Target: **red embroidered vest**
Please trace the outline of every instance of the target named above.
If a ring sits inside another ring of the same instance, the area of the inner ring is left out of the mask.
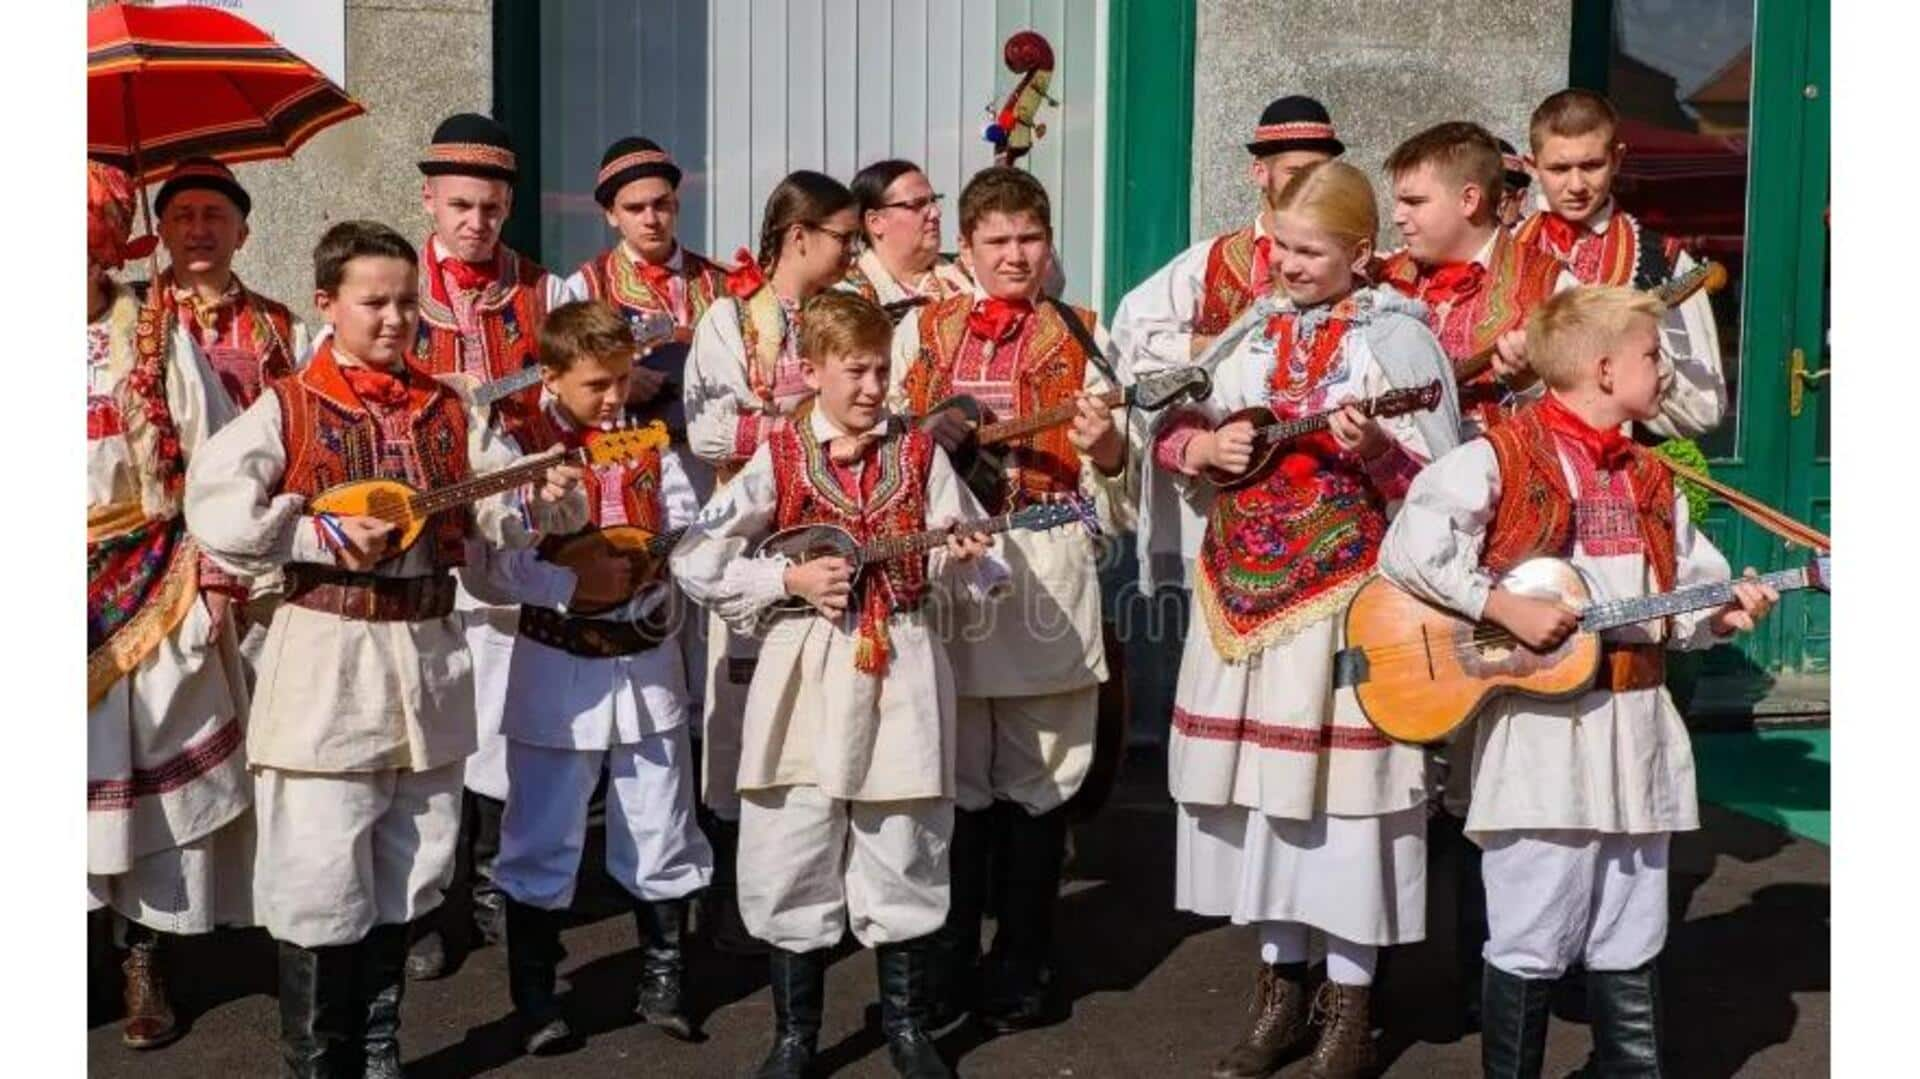
[[[533,260],[502,247],[500,254],[501,275],[474,300],[485,370],[463,368],[462,337],[454,309],[431,255],[430,240],[421,245],[420,317],[415,352],[423,366],[434,375],[466,371],[484,381],[494,381],[537,362],[537,331],[546,314],[543,283],[548,273]],[[540,388],[538,383],[494,404],[505,431],[513,433],[538,411]]]
[[[1556,250],[1545,225],[1552,211],[1537,211],[1519,225],[1514,234],[1519,246],[1559,259],[1585,285],[1599,284],[1651,289],[1667,280],[1682,249],[1677,240],[1653,231],[1616,207],[1610,216],[1605,230],[1597,234],[1583,226],[1576,226],[1576,238],[1570,252]]]
[[[1053,305],[1038,303],[1014,338],[988,353],[982,341],[968,332],[968,317],[976,300],[972,295],[960,294],[921,307],[919,326],[920,349],[903,380],[911,411],[919,416],[958,391],[955,385],[989,383],[1007,386],[1013,400],[1013,414],[996,416],[1001,420],[1025,417],[1071,399],[1084,390],[1087,357]],[[1081,462],[1067,435],[1069,427],[1061,424],[1014,443],[1010,457],[1009,477],[1017,505],[1078,490]],[[1091,311],[1072,309],[1087,327],[1094,324]]]
[[[1556,440],[1537,413],[1537,403],[1519,409],[1511,419],[1483,435],[1493,447],[1500,472],[1500,493],[1482,553],[1482,564],[1496,576],[1505,574],[1521,562],[1535,556],[1569,557],[1575,540],[1575,497],[1567,482]],[[1660,591],[1671,590],[1676,574],[1675,494],[1672,473],[1649,453],[1636,447],[1627,474],[1633,495],[1640,538]]]
[[[379,423],[349,387],[329,344],[323,343],[304,369],[268,384],[280,404],[286,466],[279,490],[310,497],[344,482],[375,478],[396,479],[437,489],[469,477],[466,412],[452,392],[431,379],[429,372],[410,364],[410,378],[432,383],[431,393],[423,407],[409,410],[407,421],[414,458],[422,475],[417,480],[402,474],[382,451],[383,438]],[[465,507],[436,515],[427,527],[434,565],[444,567],[464,564],[464,541],[471,528],[471,512]]]
[[[581,485],[587,499],[590,525],[596,527],[627,524],[657,535],[664,530],[665,512],[662,500],[662,464],[658,450],[648,449],[632,459],[606,466],[588,466],[583,469]],[[572,449],[582,444],[585,433],[559,424],[543,409],[524,425],[522,447],[528,452],[541,452],[558,442]],[[609,520],[606,512],[609,481],[616,485],[623,520]]]
[[[807,421],[782,426],[768,439],[776,480],[775,526],[778,530],[821,523],[843,528],[863,545],[876,539],[912,533],[926,528],[928,482],[935,442],[917,427],[882,438],[872,447],[858,478],[859,491],[849,491],[842,480],[853,481],[853,470],[833,466]],[[928,590],[927,558],[924,554],[890,560],[867,568],[857,582],[860,642],[855,665],[867,673],[884,674],[891,653],[885,623],[890,612],[918,609]]]
[[[682,248],[678,276],[685,282],[687,317],[679,322],[682,313],[675,310],[670,296],[664,296],[648,282],[631,260],[616,246],[582,264],[580,268],[590,298],[606,302],[622,312],[665,312],[674,316],[682,328],[690,329],[698,323],[717,296],[725,292],[725,271],[704,257]]]
[[[267,383],[293,372],[295,358],[292,353],[294,320],[289,307],[242,286],[231,311],[221,314],[211,331],[216,340],[203,341],[203,333],[190,312],[184,314],[172,297],[174,282],[169,270],[148,291],[148,304],[165,313],[166,319],[184,321],[235,407],[244,411],[259,395]],[[170,332],[171,324],[162,323],[161,330]]]
[[[1217,237],[1209,249],[1203,274],[1203,286],[1199,310],[1192,324],[1192,333],[1210,336],[1221,334],[1257,297],[1252,282],[1252,266],[1255,255],[1254,228],[1249,226]]]

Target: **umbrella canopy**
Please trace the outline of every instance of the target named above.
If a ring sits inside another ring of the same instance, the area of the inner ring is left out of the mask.
[[[288,157],[319,130],[363,113],[364,108],[312,67],[249,22],[218,9],[196,6],[148,7],[110,4],[90,12],[88,23],[88,157],[116,165],[143,183],[163,180],[182,159],[205,155],[230,164]]]

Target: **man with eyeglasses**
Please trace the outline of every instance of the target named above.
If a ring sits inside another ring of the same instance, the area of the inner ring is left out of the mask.
[[[940,253],[943,196],[935,191],[920,167],[906,160],[891,159],[870,164],[857,173],[850,186],[858,201],[865,247],[839,288],[857,293],[887,309],[896,321],[919,300],[935,300],[971,290],[971,280],[958,264]]]

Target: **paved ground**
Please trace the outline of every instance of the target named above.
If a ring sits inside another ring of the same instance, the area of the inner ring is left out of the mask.
[[[963,1025],[940,1039],[964,1075],[1006,1077],[1163,1077],[1206,1074],[1209,1062],[1239,1035],[1251,989],[1252,932],[1176,913],[1171,905],[1172,818],[1158,761],[1133,761],[1106,812],[1077,833],[1078,859],[1064,893],[1059,942],[1060,988],[1072,1014],[1058,1025],[1008,1038],[984,1040]],[[1669,1074],[1688,1077],[1825,1075],[1829,1069],[1829,861],[1827,848],[1744,816],[1706,806],[1704,830],[1677,839],[1672,857],[1674,925],[1664,962]],[[572,1005],[588,1037],[586,1046],[564,1058],[519,1058],[507,1016],[503,957],[497,948],[476,953],[449,979],[412,987],[405,1003],[403,1038],[411,1076],[421,1079],[490,1075],[707,1077],[747,1075],[764,1049],[772,1022],[761,968],[694,948],[690,986],[709,1040],[683,1046],[630,1019],[633,928],[625,916],[590,912],[566,936]],[[165,1050],[136,1056],[118,1045],[116,979],[97,978],[89,1032],[91,1074],[104,1077],[249,1077],[275,1074],[277,1025],[271,945],[258,932],[195,940],[173,966],[177,1000],[193,1026],[183,1039]],[[1430,942],[1392,952],[1382,971],[1385,998],[1375,1012],[1390,1076],[1477,1076],[1479,1041],[1456,1030],[1448,866],[1442,864],[1431,882]],[[850,949],[829,973],[829,1011],[822,1042],[833,1075],[890,1076],[873,1000],[873,960]],[[1557,1004],[1546,1074],[1563,1075],[1580,1064],[1588,1044],[1576,991]],[[605,911],[604,897],[582,900]]]

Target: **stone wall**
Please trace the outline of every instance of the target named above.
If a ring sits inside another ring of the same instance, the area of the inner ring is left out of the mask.
[[[1398,141],[1435,122],[1474,119],[1523,148],[1526,119],[1542,97],[1566,85],[1572,20],[1571,0],[1446,0],[1424,5],[1378,0],[1198,0],[1194,108],[1192,234],[1196,239],[1242,225],[1258,209],[1258,197],[1248,180],[1246,142],[1266,102],[1289,93],[1306,93],[1324,101],[1348,150],[1344,158],[1375,178],[1381,197],[1382,242],[1395,242],[1379,166]]]

